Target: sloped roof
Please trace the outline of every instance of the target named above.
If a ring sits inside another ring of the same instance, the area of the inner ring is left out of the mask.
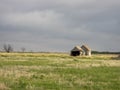
[[[70,51],[83,51],[81,47],[77,46],[76,46]]]
[[[82,45],[81,48],[87,50],[87,51],[91,51],[91,49],[86,45]]]

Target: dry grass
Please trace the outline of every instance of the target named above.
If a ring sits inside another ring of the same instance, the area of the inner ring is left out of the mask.
[[[10,90],[4,83],[0,83],[0,90]]]
[[[104,90],[102,89],[110,90],[114,89],[115,90],[120,88],[118,84],[120,84],[119,72],[120,70],[120,60],[117,55],[92,55],[92,57],[84,57],[86,56],[80,57],[72,57],[68,55],[70,54],[54,53],[0,53],[0,90],[49,90],[98,90]]]

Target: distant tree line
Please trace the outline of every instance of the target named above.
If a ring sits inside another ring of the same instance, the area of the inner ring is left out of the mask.
[[[2,48],[1,52],[5,52],[10,53],[11,52],[15,52],[14,49],[14,47],[10,44],[4,44]],[[22,47],[20,52],[25,52],[26,50],[26,48]]]
[[[98,51],[92,51],[92,54],[120,54],[120,52],[115,52],[103,51],[102,52]]]
[[[4,44],[2,49],[3,51],[8,53],[13,52],[14,52],[14,49],[12,45],[10,44]],[[115,52],[103,51],[102,52],[98,51],[93,51],[90,53],[95,54],[120,54],[120,52]],[[26,48],[22,47],[21,50],[21,52],[26,52]],[[34,51],[29,51],[32,52]]]

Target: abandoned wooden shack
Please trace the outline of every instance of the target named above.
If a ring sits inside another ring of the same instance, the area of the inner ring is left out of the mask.
[[[91,49],[86,45],[82,45],[81,47],[84,52],[84,55],[89,56],[91,56]]]
[[[83,50],[78,46],[75,46],[71,51],[71,56],[78,56],[83,54]]]
[[[77,46],[76,46],[71,50],[71,54],[69,55],[74,56],[91,56],[91,49],[86,45],[82,45],[81,47]]]

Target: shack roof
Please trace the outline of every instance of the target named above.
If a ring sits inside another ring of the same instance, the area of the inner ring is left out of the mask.
[[[83,51],[81,47],[77,46],[76,46],[70,51]]]
[[[81,48],[87,50],[87,51],[91,51],[91,49],[86,45],[82,45]]]

